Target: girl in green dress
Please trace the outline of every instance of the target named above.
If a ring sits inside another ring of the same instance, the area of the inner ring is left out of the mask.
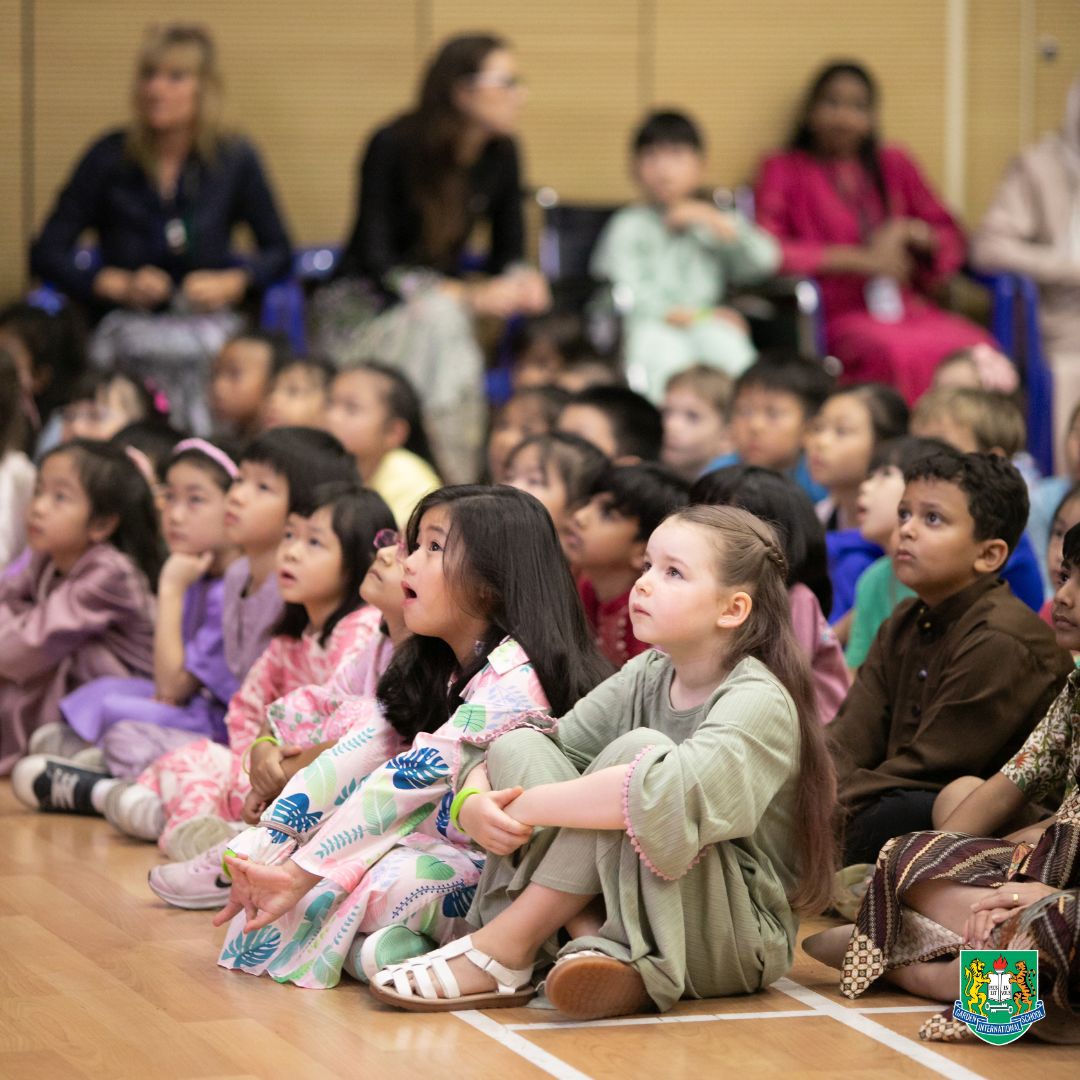
[[[491,744],[485,762],[468,772],[452,808],[452,818],[489,853],[469,919],[476,931],[440,949],[376,973],[371,991],[383,1001],[419,1011],[517,1005],[532,995],[534,969],[558,959],[544,985],[550,1001],[565,1014],[580,1020],[671,1007],[678,999],[754,992],[778,979],[791,965],[799,911],[818,911],[828,902],[833,860],[830,820],[836,786],[817,717],[808,666],[792,635],[783,555],[772,529],[749,513],[730,507],[698,507],[678,511],[651,534],[644,571],[632,591],[630,609],[635,634],[657,647],[634,659],[545,731],[512,731]]]

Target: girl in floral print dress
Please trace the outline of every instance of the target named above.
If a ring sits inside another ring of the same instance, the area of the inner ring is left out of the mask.
[[[414,635],[399,648],[377,691],[382,714],[346,737],[291,780],[256,828],[238,836],[224,862],[234,881],[229,903],[214,923],[231,922],[219,964],[307,987],[334,987],[343,967],[353,975],[452,938],[469,907],[484,854],[450,824],[450,805],[459,780],[483,760],[485,746],[500,733],[567,710],[611,671],[594,647],[551,519],[537,499],[510,487],[459,486],[425,496],[409,521],[404,579],[405,623]],[[387,723],[412,747],[388,760],[374,752]],[[392,923],[401,933],[382,937],[379,956],[361,957],[364,938]]]

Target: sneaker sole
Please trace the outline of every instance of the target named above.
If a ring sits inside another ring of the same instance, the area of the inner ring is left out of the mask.
[[[194,858],[220,843],[233,838],[240,829],[221,818],[206,817],[191,820],[177,827],[170,835],[163,848],[166,857],[174,862],[183,862]]]

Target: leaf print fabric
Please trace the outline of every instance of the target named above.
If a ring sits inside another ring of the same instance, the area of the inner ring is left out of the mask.
[[[296,820],[321,814],[314,827],[303,830],[303,844],[286,843],[278,851],[321,879],[293,910],[272,924],[281,934],[275,956],[248,963],[222,952],[220,964],[308,987],[335,986],[357,939],[391,923],[401,923],[442,943],[461,932],[458,922],[468,910],[483,863],[483,854],[449,823],[449,805],[462,777],[464,747],[484,746],[496,735],[519,725],[551,724],[549,706],[532,665],[518,644],[508,638],[489,654],[488,662],[463,691],[463,706],[436,732],[418,734],[411,747],[385,752],[385,742],[370,725],[349,732],[335,747],[320,756],[333,770],[330,786],[310,766],[296,774],[262,819],[270,830],[277,812]],[[266,827],[242,833],[234,842],[234,850],[250,852],[258,861],[279,862],[282,857],[262,841]],[[233,942],[245,921],[241,913],[230,926]],[[318,897],[331,896],[330,907],[313,907]],[[311,789],[317,776],[319,792],[326,788],[325,799]]]

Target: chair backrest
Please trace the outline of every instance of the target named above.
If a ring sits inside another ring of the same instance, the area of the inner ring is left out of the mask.
[[[539,257],[540,269],[551,282],[588,278],[590,257],[604,227],[620,205],[556,204],[543,207],[543,217],[539,240]]]

